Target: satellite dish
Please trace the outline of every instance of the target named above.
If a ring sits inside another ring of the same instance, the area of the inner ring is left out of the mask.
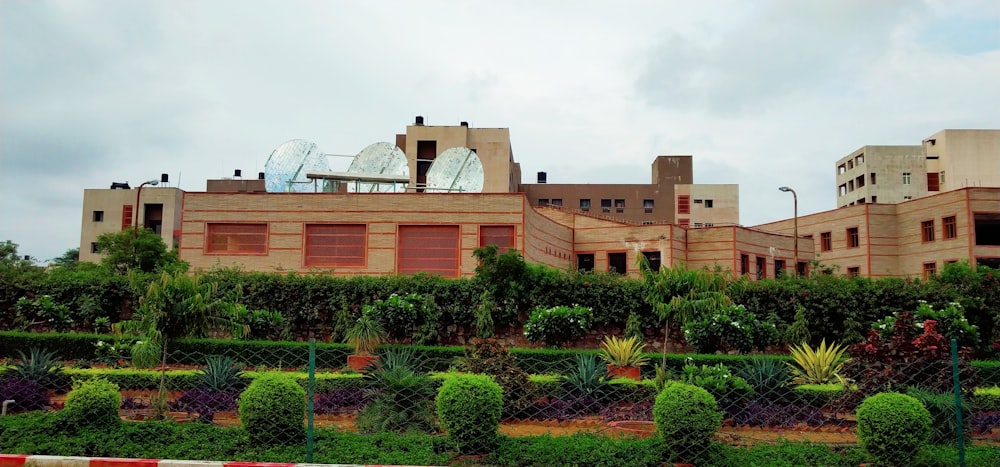
[[[321,152],[316,144],[300,139],[294,139],[286,142],[277,147],[271,154],[265,164],[265,187],[267,192],[308,192],[317,191],[314,182],[306,178],[307,171],[330,171],[329,164],[326,156]],[[322,185],[318,191],[326,191],[326,181],[319,181]]]
[[[484,171],[481,161],[475,151],[464,147],[457,147],[446,150],[435,158],[426,175],[426,192],[482,192],[484,181]]]
[[[386,142],[377,142],[366,147],[354,157],[348,169],[348,173],[353,173],[361,175],[388,175],[403,178],[409,178],[409,167],[405,153],[394,144]],[[405,192],[408,184],[380,183],[355,183],[347,182],[347,192]]]

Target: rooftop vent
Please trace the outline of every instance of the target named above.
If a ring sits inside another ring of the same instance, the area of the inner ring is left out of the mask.
[[[424,124],[424,117],[419,115],[415,117],[415,125],[418,126],[423,126]]]

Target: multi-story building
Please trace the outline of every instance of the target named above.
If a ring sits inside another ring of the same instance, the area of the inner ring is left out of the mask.
[[[923,140],[922,145],[898,146],[864,146],[836,162],[837,206],[842,207],[870,203],[882,203],[893,204],[942,192],[968,187],[1000,187],[1000,130],[943,130]]]
[[[159,234],[168,248],[176,248],[180,239],[181,205],[184,192],[176,188],[147,186],[140,189],[86,189],[84,192],[79,253],[81,261],[96,262],[100,260],[100,256],[97,252],[97,239],[101,234],[123,230],[134,225],[149,229]]]
[[[798,242],[793,218],[749,228],[738,225],[738,186],[692,184],[691,156],[659,156],[652,165],[652,184],[623,185],[520,183],[520,166],[513,160],[508,129],[424,125],[420,118],[396,139],[396,146],[405,153],[410,171],[407,193],[351,193],[344,189],[306,193],[267,193],[262,175],[254,179],[209,180],[207,192],[185,192],[170,188],[146,188],[141,194],[136,190],[85,190],[81,240],[81,260],[97,261],[93,246],[98,234],[128,227],[133,222],[156,231],[196,269],[228,264],[259,271],[308,271],[318,269],[340,275],[426,272],[450,277],[471,276],[476,266],[473,250],[486,244],[520,250],[528,261],[556,267],[638,274],[638,260],[644,256],[655,268],[660,265],[719,268],[756,279],[786,275],[812,258],[847,275],[914,276],[933,274],[950,261],[967,260],[974,264],[1000,265],[1000,188],[959,187],[950,174],[968,171],[964,161],[977,159],[983,168],[996,163],[997,132],[945,130],[916,147],[867,146],[841,161],[845,169],[837,183],[864,180],[848,191],[856,200],[839,209],[798,217]],[[429,164],[453,146],[475,151],[483,167],[482,193],[434,191],[426,184]],[[902,187],[891,189],[887,180],[906,166],[912,182],[933,180],[928,173],[938,173],[938,194],[925,185],[910,196]],[[960,183],[993,183],[993,174],[981,174]]]

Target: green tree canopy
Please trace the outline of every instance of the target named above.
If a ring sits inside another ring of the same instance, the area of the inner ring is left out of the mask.
[[[103,255],[102,264],[120,273],[125,273],[137,269],[143,272],[150,272],[186,270],[187,265],[178,258],[176,251],[168,251],[166,245],[159,235],[148,229],[140,229],[137,235],[131,226],[122,231],[102,234],[97,238],[97,252]]]

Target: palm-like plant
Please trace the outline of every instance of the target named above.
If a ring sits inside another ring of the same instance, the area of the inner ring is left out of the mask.
[[[616,336],[606,336],[601,345],[601,359],[611,365],[618,367],[626,367],[631,366],[638,367],[644,364],[649,360],[642,353],[646,345],[638,337],[634,336],[623,338],[619,338]]]
[[[713,272],[706,269],[688,269],[683,265],[673,268],[662,267],[657,271],[652,271],[644,254],[639,256],[639,261],[646,288],[646,299],[664,322],[663,365],[666,366],[667,344],[669,340],[670,322],[678,319],[682,324],[717,310],[732,306],[733,302],[728,294],[732,290],[744,286],[742,280],[731,281],[726,274]]]
[[[567,377],[566,382],[571,392],[578,396],[589,396],[594,397],[605,389],[607,373],[606,368],[598,364],[594,355],[577,355],[577,364],[575,370]]]
[[[161,366],[160,396],[165,397],[165,376],[169,342],[173,339],[188,337],[204,337],[212,330],[226,330],[234,337],[241,337],[248,332],[247,326],[242,324],[242,316],[246,311],[245,307],[233,303],[219,293],[217,282],[202,282],[200,275],[189,275],[180,272],[173,274],[164,273],[158,280],[151,282],[140,302],[135,318],[117,323],[114,327],[116,334],[137,336],[140,340],[133,349],[133,354],[148,355],[155,349],[160,354]]]
[[[347,330],[346,334],[348,342],[355,348],[355,352],[360,355],[369,355],[386,339],[386,332],[380,323],[369,313],[363,313],[358,320],[352,327]]]
[[[21,378],[35,382],[47,389],[52,389],[51,385],[56,376],[62,371],[63,365],[59,362],[56,353],[33,347],[32,347],[27,355],[18,349],[20,359],[10,366],[8,372],[11,376]]]
[[[795,364],[787,363],[792,374],[791,384],[815,384],[844,383],[844,379],[839,373],[844,364],[843,356],[846,351],[846,347],[834,344],[827,346],[824,339],[815,350],[804,342],[800,345],[791,347],[790,352]]]

